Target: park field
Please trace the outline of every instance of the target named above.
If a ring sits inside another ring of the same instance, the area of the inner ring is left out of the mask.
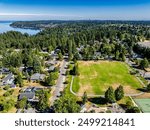
[[[138,89],[143,87],[141,83],[139,81],[135,76],[130,74],[128,65],[126,63],[115,61],[78,61],[79,71],[80,75],[75,77],[73,83],[72,90],[76,93],[81,95],[82,94],[86,91],[88,94],[95,95],[100,95],[104,94],[104,93],[109,86],[111,86],[115,89],[116,88],[120,85],[124,86],[124,90],[126,94],[135,94],[139,93]]]

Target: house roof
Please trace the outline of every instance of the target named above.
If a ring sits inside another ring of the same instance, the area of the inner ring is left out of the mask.
[[[45,74],[36,73],[31,76],[31,80],[43,80],[45,78]]]
[[[144,76],[146,78],[150,78],[150,72],[146,72]]]
[[[10,72],[8,68],[1,68],[0,71],[2,73],[9,73]]]
[[[33,99],[35,97],[35,93],[33,92],[29,93],[21,93],[19,96],[19,100],[23,99],[25,97],[28,99]]]
[[[3,82],[7,82],[8,80],[12,79],[14,75],[11,73],[7,75],[3,80]]]

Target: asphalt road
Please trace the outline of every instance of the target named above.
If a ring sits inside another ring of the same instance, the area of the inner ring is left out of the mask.
[[[60,69],[59,73],[60,71],[59,75],[56,85],[54,86],[55,88],[54,92],[53,92],[51,100],[51,104],[52,106],[54,102],[57,98],[58,100],[59,95],[60,97],[60,92],[63,91],[63,90],[65,86],[64,84],[66,76],[65,75],[66,71],[66,67],[68,63],[67,61],[63,60],[61,65]]]

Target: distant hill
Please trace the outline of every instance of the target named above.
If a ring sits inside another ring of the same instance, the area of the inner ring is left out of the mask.
[[[72,23],[89,23],[87,24],[91,23],[104,24],[125,24],[140,25],[150,25],[150,21],[125,21],[121,20],[123,21],[119,20],[121,21],[113,20],[68,20],[70,21],[64,20],[42,20],[40,21],[20,21],[14,22],[9,26],[20,28],[36,29],[52,28],[57,26],[61,26]]]

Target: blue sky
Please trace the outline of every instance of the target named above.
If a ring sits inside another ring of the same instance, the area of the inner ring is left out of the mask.
[[[0,0],[0,20],[38,20],[59,19],[91,19],[110,20],[150,20],[150,0]]]

